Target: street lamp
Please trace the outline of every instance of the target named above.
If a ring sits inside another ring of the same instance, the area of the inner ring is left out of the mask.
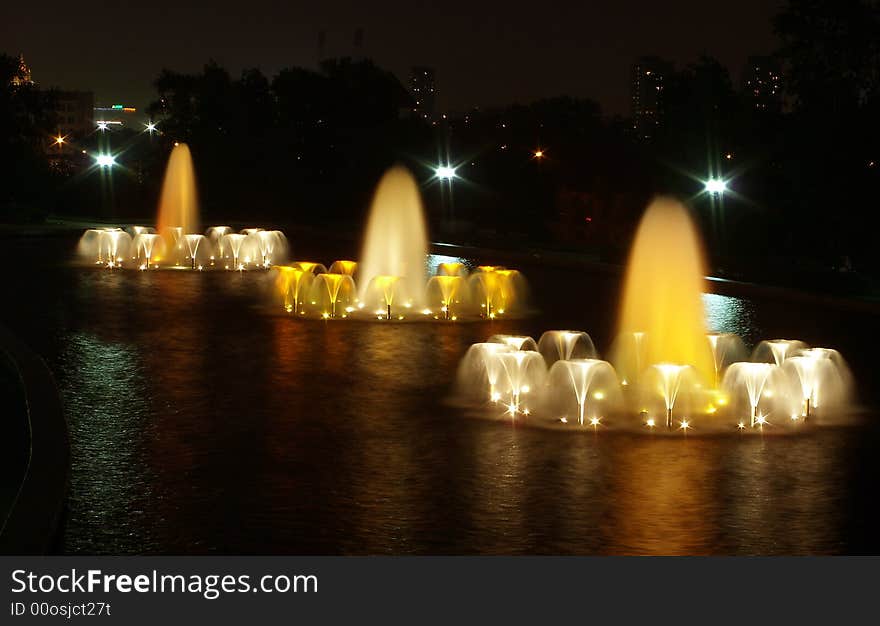
[[[151,135],[155,132],[157,132],[157,126],[155,122],[151,121],[145,124],[145,130]]]
[[[452,166],[448,165],[441,165],[435,168],[435,173],[436,177],[442,180],[451,180],[456,177],[456,168]]]
[[[545,155],[544,151],[540,148],[537,148],[533,153],[534,158],[538,159],[542,159]]]
[[[103,132],[107,130],[108,128],[108,123],[105,121],[98,121],[97,124],[97,129]]]
[[[115,157],[109,154],[99,154],[96,158],[96,163],[99,167],[104,168],[108,168],[113,166],[116,164]]]
[[[727,185],[725,181],[721,179],[717,178],[711,178],[705,182],[705,191],[710,194],[715,195],[720,195],[727,191]]]

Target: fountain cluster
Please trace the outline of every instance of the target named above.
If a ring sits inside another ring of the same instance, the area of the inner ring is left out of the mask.
[[[804,425],[807,421],[832,422],[845,412],[850,399],[851,379],[848,367],[838,351],[826,348],[809,348],[801,341],[777,340],[760,342],[747,361],[747,351],[739,337],[731,334],[708,334],[704,344],[714,363],[712,380],[707,381],[693,365],[643,361],[641,368],[628,367],[629,375],[608,361],[601,360],[589,335],[581,331],[546,331],[537,342],[526,336],[497,335],[471,346],[460,364],[457,383],[460,396],[468,402],[486,408],[493,415],[553,424],[594,428],[603,427],[684,432],[695,429],[705,432],[723,430],[763,432],[771,427],[780,431]],[[620,337],[617,343],[633,348],[632,359],[645,358],[648,338],[641,333]]]
[[[441,263],[429,279],[427,269],[427,231],[418,183],[406,168],[394,166],[385,173],[377,186],[370,208],[360,261],[338,260],[327,267],[319,263],[302,261],[275,267],[274,296],[287,312],[300,316],[327,319],[433,320],[492,319],[522,310],[525,302],[525,281],[518,271],[498,266],[480,266],[470,273],[463,263]]]
[[[84,261],[109,268],[131,268],[143,270],[166,268],[202,270],[219,269],[243,271],[250,269],[269,269],[273,263],[282,262],[287,259],[288,249],[287,239],[281,231],[250,228],[235,232],[229,226],[214,226],[207,229],[204,234],[184,232],[182,227],[171,227],[162,235],[153,228],[144,226],[132,226],[127,228],[104,228],[87,230],[80,239],[78,247],[78,257]]]
[[[146,226],[132,226],[124,229],[116,227],[89,229],[81,237],[78,247],[78,255],[83,261],[110,268],[134,268],[142,270],[165,268],[202,270],[207,269],[243,270],[260,268],[269,269],[273,263],[284,263],[288,258],[288,243],[282,231],[247,228],[235,233],[230,226],[214,226],[201,233],[199,227],[199,215],[196,182],[191,153],[186,144],[177,143],[171,152],[166,169],[155,228]]]
[[[529,415],[538,421],[596,427],[605,426],[686,431],[696,428],[704,431],[731,428],[740,430],[793,427],[809,420],[829,421],[843,415],[851,388],[849,371],[839,352],[825,348],[810,348],[798,341],[780,340],[761,342],[749,357],[741,339],[732,334],[707,334],[702,295],[705,271],[700,237],[685,207],[675,201],[663,198],[653,201],[642,218],[628,262],[617,334],[609,360],[601,360],[589,336],[579,331],[547,331],[536,344],[530,337],[498,336],[470,347],[459,368],[459,389],[464,398],[493,407],[498,404],[511,419]]]
[[[289,313],[300,316],[325,319],[340,319],[355,318],[389,320],[433,320],[492,319],[521,312],[526,302],[526,282],[519,271],[498,266],[477,266],[471,273],[463,263],[439,263],[435,275],[425,281],[424,274],[415,282],[402,276],[381,274],[365,276],[358,262],[338,259],[329,268],[319,263],[302,261],[275,267],[274,294],[277,302]]]

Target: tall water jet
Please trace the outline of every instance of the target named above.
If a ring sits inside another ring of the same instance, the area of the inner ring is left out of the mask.
[[[376,276],[398,276],[403,284],[403,290],[412,300],[411,305],[421,305],[426,278],[427,235],[419,188],[412,174],[403,166],[394,166],[387,171],[380,181],[372,201],[359,268],[360,299],[364,300],[369,286]]]
[[[173,148],[167,164],[157,218],[157,231],[163,235],[168,246],[172,246],[171,255],[177,255],[176,261],[179,262],[185,254],[184,245],[181,235],[187,233],[194,233],[200,230],[199,225],[197,192],[194,171],[190,150],[186,144],[180,143]]]
[[[700,237],[685,207],[678,202],[667,198],[654,200],[640,222],[628,263],[619,327],[621,335],[629,336],[633,333],[644,333],[644,346],[640,346],[645,360],[642,366],[663,363],[682,363],[692,365],[706,383],[714,379],[714,369],[712,355],[706,337],[704,310],[701,296],[704,286],[704,263]],[[614,362],[619,371],[623,371],[619,364],[636,360],[626,352],[627,345],[617,345]]]

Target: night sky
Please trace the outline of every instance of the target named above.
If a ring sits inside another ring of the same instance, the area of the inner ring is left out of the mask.
[[[695,0],[637,2],[620,0],[611,2],[423,2],[416,0],[384,2],[260,0],[178,4],[170,1],[76,3],[45,0],[5,3],[0,14],[0,52],[23,53],[39,85],[94,91],[99,104],[123,103],[141,108],[153,99],[152,82],[162,67],[195,72],[211,57],[236,75],[244,67],[258,67],[269,75],[288,65],[316,67],[318,32],[326,31],[325,56],[353,55],[355,29],[364,30],[363,54],[396,73],[405,83],[411,64],[436,67],[440,107],[445,111],[504,104],[564,94],[597,99],[606,113],[627,113],[629,102],[629,68],[635,57],[647,54],[662,56],[683,65],[705,52],[722,60],[737,83],[747,55],[769,53],[776,45],[770,20],[780,3],[773,0],[745,0],[724,4]]]

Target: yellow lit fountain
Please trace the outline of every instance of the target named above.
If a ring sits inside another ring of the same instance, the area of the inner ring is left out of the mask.
[[[388,170],[379,183],[371,205],[359,268],[360,300],[367,299],[368,290],[376,277],[398,277],[401,297],[413,306],[421,305],[426,280],[425,263],[427,252],[427,234],[418,184],[410,172],[402,166],[395,166]],[[377,287],[384,291],[389,280],[382,279]]]
[[[423,321],[493,320],[501,316],[515,316],[524,312],[527,293],[525,280],[519,271],[499,266],[477,266],[471,274],[463,260],[436,263],[436,275],[428,279],[427,232],[418,184],[407,169],[397,165],[389,169],[378,183],[370,208],[363,242],[362,255],[359,260],[336,260],[328,267],[315,261],[297,261],[287,266],[275,265],[274,300],[287,312],[310,318],[329,320],[354,319],[368,320]],[[235,234],[225,235],[226,247],[237,258]]]
[[[182,235],[199,232],[198,215],[198,202],[195,176],[190,148],[186,144],[180,143],[173,148],[167,164],[158,211],[157,230],[169,248],[168,253],[174,257],[175,263],[180,263],[185,255],[186,247]]]
[[[732,334],[707,333],[703,300],[704,268],[700,238],[684,206],[669,199],[658,199],[649,206],[638,228],[625,276],[617,339],[613,346],[611,362],[600,360],[590,336],[578,331],[556,330],[545,332],[538,343],[523,335],[497,335],[470,348],[459,365],[457,397],[494,418],[527,419],[534,424],[577,429],[621,428],[654,433],[659,425],[670,433],[707,432],[783,432],[804,427],[806,423],[833,423],[847,416],[852,384],[847,365],[837,350],[809,347],[797,340],[761,341],[748,362],[743,340]],[[499,268],[481,267],[469,278],[478,287],[473,294],[489,314],[505,299],[494,287]],[[504,374],[515,373],[515,384]],[[528,368],[510,368],[528,362]]]
[[[711,350],[706,338],[705,317],[701,295],[704,289],[705,268],[699,236],[685,208],[678,202],[668,199],[658,199],[649,206],[639,226],[627,267],[619,326],[619,341],[612,359],[621,375],[635,381],[644,369],[635,367],[636,363],[653,364],[666,363],[691,365],[707,383],[714,379],[714,368]]]

